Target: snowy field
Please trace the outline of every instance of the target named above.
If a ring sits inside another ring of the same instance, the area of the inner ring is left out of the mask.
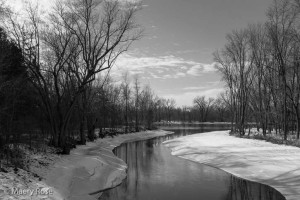
[[[273,187],[285,196],[287,200],[300,200],[300,148],[282,145],[273,144],[266,141],[239,138],[229,135],[229,131],[217,131],[206,133],[196,134],[174,139],[173,140],[165,141],[164,144],[172,149],[172,154],[180,157],[219,168],[236,176],[249,180],[266,184]]]

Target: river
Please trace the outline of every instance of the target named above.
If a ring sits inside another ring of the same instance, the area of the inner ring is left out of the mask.
[[[171,155],[171,151],[162,144],[163,141],[186,135],[205,132],[228,129],[225,125],[193,125],[185,126],[173,125],[169,126],[160,127],[161,129],[173,131],[175,134],[143,141],[125,143],[118,147],[114,151],[115,155],[124,160],[128,164],[127,178],[117,187],[103,193],[99,200],[285,200],[285,198],[276,190],[268,186],[237,178],[221,170],[208,166],[190,161]]]

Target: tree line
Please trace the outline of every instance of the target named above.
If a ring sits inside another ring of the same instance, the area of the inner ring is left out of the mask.
[[[164,108],[164,115],[158,115],[155,120],[157,122],[164,122],[166,123],[171,122],[192,123],[215,122],[230,122],[230,113],[229,106],[226,101],[226,98],[224,98],[224,94],[221,93],[215,98],[203,96],[197,96],[192,100],[193,104],[192,106],[181,106],[183,107],[176,106],[175,100],[171,98],[171,99],[161,99],[162,108]]]
[[[231,120],[233,124],[232,130],[242,135],[244,135],[249,122],[256,122],[257,128],[261,128],[265,136],[273,130],[283,135],[283,139],[286,140],[289,134],[295,133],[299,140],[300,130],[300,67],[300,56],[300,31],[299,27],[300,1],[296,0],[274,0],[267,12],[267,21],[264,23],[248,25],[245,29],[233,31],[226,36],[227,42],[223,48],[214,53],[214,59],[218,64],[218,70],[221,73],[226,84],[227,91],[224,93],[225,99],[228,103],[231,115]]]

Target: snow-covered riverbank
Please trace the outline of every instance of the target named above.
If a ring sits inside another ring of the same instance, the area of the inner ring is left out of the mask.
[[[99,139],[94,142],[89,142],[85,145],[79,146],[71,151],[70,155],[58,155],[51,153],[32,154],[30,160],[30,172],[19,169],[18,171],[0,172],[0,199],[5,199],[18,200],[16,199],[33,200],[47,199],[56,200],[95,200],[101,195],[101,191],[116,186],[121,183],[126,176],[126,170],[127,166],[125,162],[114,155],[112,151],[114,148],[125,142],[144,140],[173,133],[171,132],[158,130],[156,131],[148,131],[123,135],[119,135],[113,138],[109,138]],[[52,193],[46,194],[39,195],[40,191],[48,191]],[[33,176],[36,173],[40,178]],[[46,165],[43,163],[49,163]]]
[[[215,132],[203,133],[191,135],[163,142],[167,146],[172,149],[172,154],[177,156],[197,162],[206,164],[221,169],[239,177],[249,180],[266,184],[274,188],[284,195],[287,200],[300,200],[300,148],[282,145],[278,145],[263,141],[257,140],[239,138],[229,135],[229,131],[217,131]]]
[[[61,160],[55,164],[53,168],[48,172],[45,178],[45,183],[60,193],[65,199],[80,200],[95,200],[101,195],[100,191],[113,187],[121,183],[126,176],[126,170],[127,166],[125,162],[115,156],[112,151],[115,147],[125,142],[148,139],[153,137],[164,136],[173,132],[161,131],[147,131],[145,132],[135,133],[117,136],[113,138],[98,139],[96,142],[91,142],[84,146],[80,146],[73,150],[70,155],[63,156]]]

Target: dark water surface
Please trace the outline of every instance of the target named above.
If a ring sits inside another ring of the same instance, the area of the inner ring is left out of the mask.
[[[197,133],[227,129],[223,126],[199,125],[185,127],[174,126],[160,127],[166,130],[170,130],[176,133],[173,135],[165,136],[153,139],[122,144],[114,150],[115,154],[126,162],[128,166],[127,177],[119,187],[104,192],[100,199],[103,200],[286,200],[279,192],[268,186],[240,179],[233,176],[221,170],[201,164],[176,157],[171,155],[171,151],[162,144],[163,141],[182,136]]]

